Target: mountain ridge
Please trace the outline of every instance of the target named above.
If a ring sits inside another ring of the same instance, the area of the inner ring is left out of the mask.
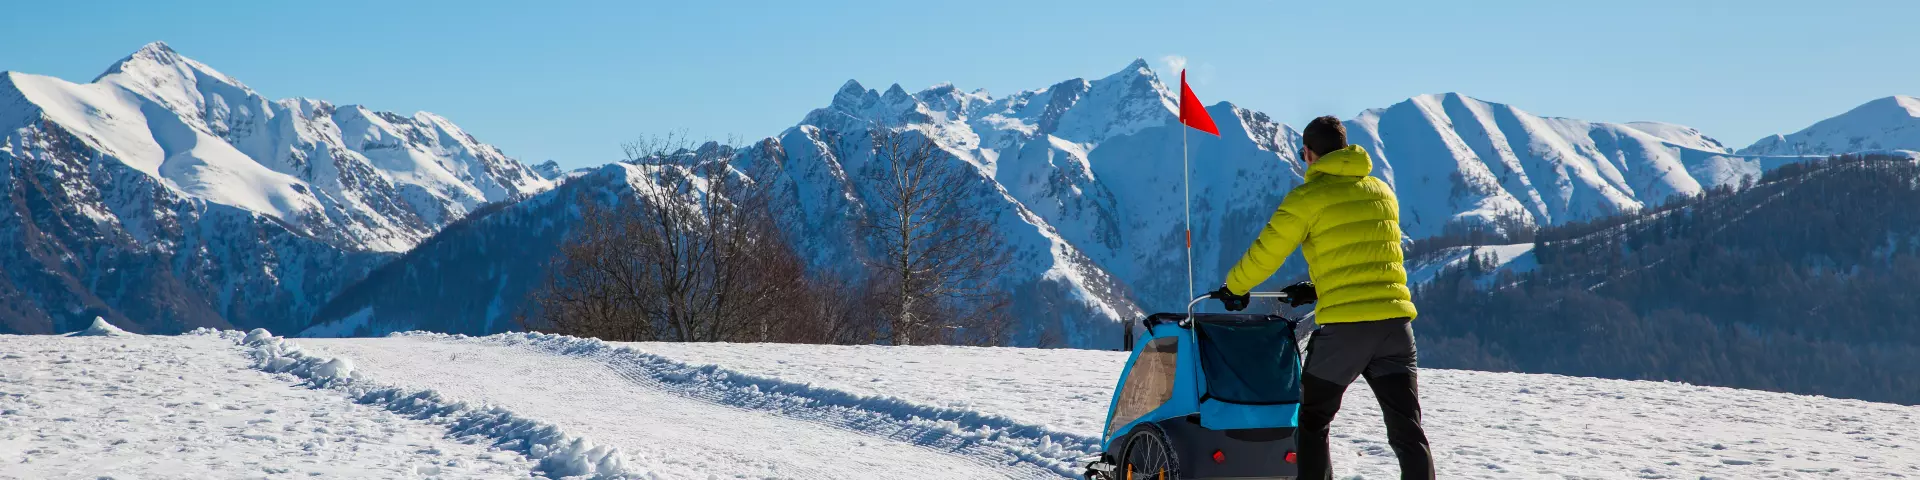
[[[375,265],[486,203],[507,201],[550,188],[550,182],[441,117],[423,111],[408,117],[299,97],[271,102],[237,80],[155,41],[112,64],[88,84],[12,71],[0,76],[0,205],[0,245],[7,268],[0,272],[0,330],[50,333],[102,316],[140,332],[177,332],[196,327],[295,326],[305,321],[320,304]]]

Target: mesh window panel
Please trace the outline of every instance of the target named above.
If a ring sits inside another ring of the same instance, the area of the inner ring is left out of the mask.
[[[1207,384],[1207,396],[1217,400],[1244,405],[1265,405],[1298,403],[1300,399],[1300,358],[1291,324],[1284,321],[1234,320],[1230,321],[1203,321],[1195,323],[1199,350],[1198,354]]]

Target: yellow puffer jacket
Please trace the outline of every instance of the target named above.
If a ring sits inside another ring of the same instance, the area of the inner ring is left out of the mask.
[[[1368,153],[1358,146],[1350,146],[1318,158],[1308,169],[1305,183],[1290,191],[1253,245],[1229,272],[1226,284],[1231,291],[1243,295],[1272,275],[1296,247],[1301,247],[1318,294],[1316,322],[1323,324],[1369,321],[1418,316],[1407,285],[1396,196],[1387,184],[1368,175],[1372,169]]]

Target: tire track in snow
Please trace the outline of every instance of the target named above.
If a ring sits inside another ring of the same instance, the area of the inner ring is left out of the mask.
[[[870,396],[742,373],[712,365],[695,365],[598,340],[546,334],[518,333],[478,337],[425,333],[405,334],[452,341],[475,342],[518,348],[544,354],[591,359],[636,384],[731,408],[768,413],[907,444],[998,468],[1015,467],[1039,478],[1056,477],[1079,478],[1082,466],[1077,459],[1098,452],[1098,439],[1026,424],[1004,417],[972,411],[923,405],[892,397]]]
[[[633,467],[619,448],[598,445],[584,438],[573,435],[552,424],[522,416],[498,407],[478,406],[445,398],[433,389],[410,389],[376,384],[355,372],[351,361],[342,357],[326,357],[305,352],[298,346],[263,329],[255,329],[247,334],[201,328],[190,334],[218,336],[248,348],[256,369],[270,373],[286,373],[301,379],[311,388],[337,390],[359,403],[376,406],[410,418],[444,426],[450,437],[462,439],[482,439],[501,449],[523,454],[538,467],[532,473],[550,478],[626,479],[649,477],[648,472]]]
[[[990,461],[986,458],[992,455],[979,452],[958,452],[964,447],[936,448],[936,442],[927,442],[924,438],[927,432],[885,424],[867,425],[863,428],[850,422],[846,417],[835,415],[826,416],[796,415],[792,411],[784,409],[773,411],[728,402],[724,399],[708,395],[700,395],[665,383],[646,373],[647,365],[614,355],[604,353],[587,358],[593,361],[602,362],[604,367],[637,386],[672,393],[690,400],[704,402],[727,408],[750,412],[769,413],[866,435],[876,436],[938,454],[949,455],[970,463],[990,468],[1004,467],[1006,463]],[[1052,477],[1044,472],[1034,472],[1036,477]],[[537,348],[520,347],[537,352],[550,353]],[[891,433],[876,431],[890,429],[896,430]]]

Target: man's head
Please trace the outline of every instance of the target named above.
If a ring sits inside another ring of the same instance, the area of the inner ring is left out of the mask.
[[[1330,115],[1318,117],[1310,121],[1302,133],[1304,148],[1301,153],[1303,161],[1308,164],[1315,162],[1318,158],[1334,151],[1344,148],[1348,145],[1344,126],[1336,117]]]

